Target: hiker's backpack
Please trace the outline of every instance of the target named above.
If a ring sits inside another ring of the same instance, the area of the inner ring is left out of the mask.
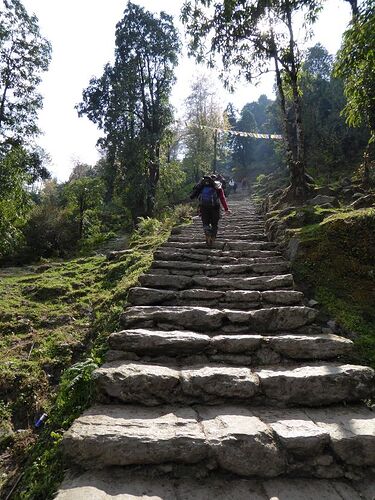
[[[219,206],[220,202],[219,201],[219,196],[217,190],[214,186],[213,184],[205,184],[202,189],[199,196],[199,203],[201,207],[215,207]]]

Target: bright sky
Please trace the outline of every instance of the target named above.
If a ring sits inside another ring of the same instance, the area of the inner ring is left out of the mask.
[[[51,42],[53,49],[52,60],[49,70],[44,76],[40,91],[44,98],[44,107],[39,116],[39,125],[44,133],[37,141],[51,156],[52,162],[49,168],[54,176],[60,181],[66,181],[76,161],[93,164],[99,159],[95,144],[101,133],[86,117],[79,118],[74,107],[81,100],[82,90],[86,88],[92,76],[101,76],[105,64],[113,59],[115,36],[115,25],[122,17],[127,0],[66,0],[62,1],[40,0],[23,0],[24,5],[30,14],[35,13],[38,18],[42,35]],[[326,0],[326,6],[320,20],[314,27],[315,38],[311,41],[311,45],[319,41],[333,54],[339,49],[341,36],[350,19],[350,4],[341,0]],[[224,105],[232,101],[239,110],[248,102],[255,101],[262,93],[272,97],[273,76],[267,75],[257,86],[242,84],[233,95],[228,95],[223,89],[221,98]],[[189,84],[199,71],[207,71],[198,67],[184,55],[180,61],[177,71],[177,82],[173,91],[172,102],[178,113],[182,108],[182,103],[189,93]],[[178,19],[183,0],[132,0],[136,3],[153,12],[165,11]]]

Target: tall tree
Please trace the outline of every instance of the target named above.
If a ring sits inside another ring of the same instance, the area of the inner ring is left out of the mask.
[[[51,53],[51,48],[49,42],[41,36],[38,25],[38,20],[34,15],[30,16],[19,0],[0,0],[0,140],[3,145],[8,141],[25,143],[25,138],[33,136],[39,132],[36,124],[37,112],[42,106],[42,98],[37,91],[37,87],[41,80],[41,74],[48,69]]]
[[[369,185],[370,175],[370,166],[375,160],[374,148],[375,144],[375,45],[375,0],[365,0],[358,8],[350,26],[344,34],[343,42],[336,61],[335,74],[344,79],[344,89],[347,102],[343,111],[349,125],[355,127],[366,125],[370,131],[370,138],[364,156],[364,162],[363,181],[365,185]]]
[[[276,83],[279,95],[279,102],[283,117],[285,141],[291,175],[291,185],[285,196],[301,202],[307,197],[307,186],[305,176],[304,147],[300,94],[298,84],[301,61],[301,54],[296,42],[292,17],[294,13],[300,11],[304,16],[305,26],[309,26],[315,19],[320,8],[320,0],[270,0],[266,2],[253,2],[249,0],[196,0],[193,7],[193,0],[187,0],[183,6],[182,17],[191,41],[190,46],[191,52],[200,60],[207,60],[208,64],[214,65],[216,55],[221,55],[225,77],[225,71],[237,66],[240,74],[251,82],[266,71],[274,70],[276,74]],[[287,92],[290,88],[292,98],[291,102],[293,109],[293,124],[289,124],[289,114],[287,108]],[[207,52],[206,39],[210,39],[210,46]]]
[[[333,58],[322,45],[317,44],[307,50],[302,67],[300,82],[302,91],[303,121],[305,137],[306,163],[313,175],[325,176],[329,179],[346,171],[351,172],[354,164],[358,163],[369,136],[364,126],[354,129],[349,127],[340,113],[345,103],[344,89],[342,80],[332,76]]]
[[[27,186],[41,178],[46,179],[50,174],[44,165],[45,153],[30,144],[31,139],[39,132],[36,124],[37,112],[42,106],[42,98],[37,91],[37,87],[41,80],[41,74],[48,69],[51,50],[50,44],[40,35],[37,17],[29,15],[19,0],[0,0],[0,254],[12,251],[20,240],[21,230],[31,206],[30,197]]]
[[[213,167],[215,151],[215,129],[225,127],[225,121],[222,108],[218,100],[215,87],[208,77],[204,75],[201,75],[192,82],[191,86],[190,93],[185,102],[185,128],[183,133],[184,155],[184,164],[187,170],[190,174],[190,180],[197,182],[203,174],[212,171]],[[216,154],[218,150],[218,145],[216,142]]]
[[[146,204],[143,213],[137,215],[152,215],[154,209],[156,189],[159,178],[160,161],[163,145],[169,127],[173,119],[171,106],[169,100],[179,48],[179,39],[171,17],[162,12],[159,18],[135,4],[128,2],[123,18],[116,26],[115,64],[106,66],[102,77],[91,79],[89,87],[83,92],[83,102],[77,106],[80,115],[85,114],[104,131],[105,136],[101,141],[101,146],[107,151],[108,159],[107,168],[112,169],[113,175],[106,176],[112,184],[109,188],[113,190],[116,179],[122,178],[125,182],[125,189],[136,190],[139,196],[145,196],[144,202],[138,198],[135,205]]]

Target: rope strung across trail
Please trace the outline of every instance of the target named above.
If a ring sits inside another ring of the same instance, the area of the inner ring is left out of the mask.
[[[273,139],[282,140],[284,136],[277,134],[269,134],[253,132],[249,132],[237,131],[229,129],[223,129],[221,128],[202,125],[199,126],[200,129],[204,129],[204,128],[213,130],[219,132],[227,133],[233,135],[244,137],[250,137],[260,139]]]

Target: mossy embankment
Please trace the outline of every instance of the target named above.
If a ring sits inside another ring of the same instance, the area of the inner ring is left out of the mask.
[[[310,296],[319,302],[319,306],[328,318],[334,319],[337,324],[337,332],[352,337],[357,347],[358,361],[368,364],[375,368],[375,207],[355,210],[341,203],[339,207],[321,207],[317,206],[295,207],[269,213],[267,223],[271,235],[285,247],[289,257],[293,258],[293,270],[296,280],[303,288],[307,288]]]
[[[294,265],[297,280],[307,282],[313,287],[315,298],[323,307],[328,314],[335,319],[344,332],[351,333],[358,348],[358,352],[361,359],[375,368],[375,209],[368,209],[340,211],[327,217],[320,223],[308,225],[294,231],[294,235],[300,240],[300,249],[295,260]]]
[[[119,327],[118,318],[125,305],[129,288],[137,282],[139,276],[149,268],[153,259],[153,251],[168,238],[173,226],[187,221],[188,210],[183,207],[163,220],[145,219],[133,234],[127,251],[113,260],[101,255],[56,262],[48,262],[38,266],[0,270],[0,496],[5,498],[18,480],[17,485],[12,494],[12,498],[45,500],[52,497],[63,475],[60,447],[62,433],[91,402],[93,397],[92,371],[104,360],[107,336]],[[44,413],[48,414],[48,418],[40,428],[35,428],[35,421]]]

